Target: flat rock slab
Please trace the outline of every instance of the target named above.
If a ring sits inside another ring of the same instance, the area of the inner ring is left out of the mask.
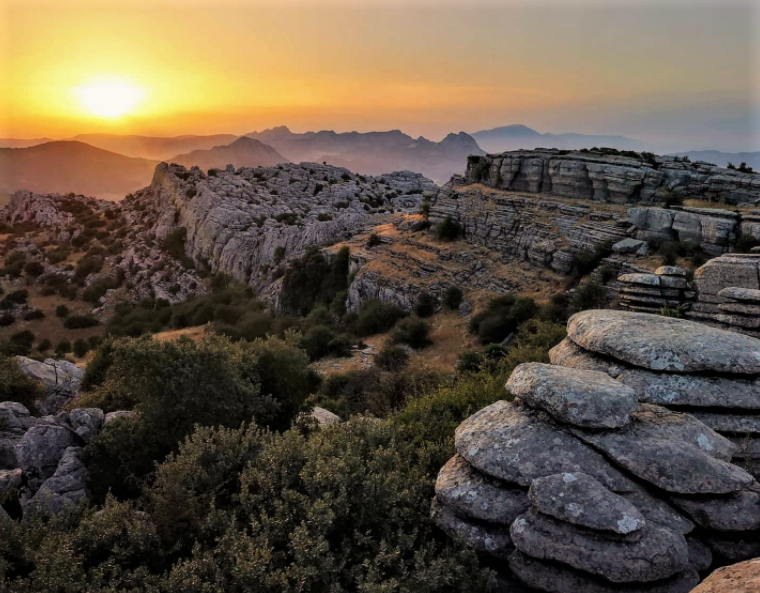
[[[705,371],[739,374],[760,374],[760,340],[751,337],[714,328],[695,322],[656,315],[613,310],[590,310],[573,315],[568,322],[568,337],[576,344],[587,350],[608,356],[635,366],[657,371],[665,371],[687,373]]]
[[[682,535],[689,533],[694,529],[694,524],[680,513],[674,509],[661,499],[654,496],[642,488],[640,490],[622,493],[620,495],[635,506],[641,513],[648,522],[656,523]]]
[[[737,287],[729,287],[719,290],[717,294],[719,296],[717,297],[738,301],[750,303],[760,303],[760,290]]]
[[[690,414],[715,431],[739,434],[756,434],[760,433],[760,415],[727,414],[707,412],[694,411]]]
[[[592,529],[611,532],[625,535],[642,529],[646,522],[640,511],[624,498],[611,492],[589,475],[580,473],[564,473],[534,479],[527,495],[534,507],[541,512],[560,520]]]
[[[734,458],[743,459],[760,459],[760,436],[751,437],[745,436],[729,436],[728,438],[734,443],[736,450],[734,454]]]
[[[677,266],[662,266],[655,269],[655,274],[659,276],[671,276],[686,277],[686,271],[683,267]]]
[[[760,409],[760,381],[756,379],[698,375],[690,375],[655,372],[629,366],[582,349],[567,338],[549,351],[551,364],[578,369],[593,370],[606,373],[635,390],[639,402],[668,406],[682,406],[751,409]]]
[[[615,583],[648,582],[668,578],[688,568],[688,547],[683,536],[656,524],[648,524],[642,529],[641,536],[634,541],[618,540],[602,537],[590,531],[551,518],[532,510],[516,519],[510,531],[514,545],[522,552],[536,559],[562,562],[580,570],[603,577]]]
[[[718,569],[706,578],[698,587],[694,589],[692,593],[760,593],[760,558],[758,558]]]
[[[459,515],[468,518],[509,526],[517,516],[527,511],[530,505],[525,489],[510,488],[482,474],[473,468],[460,455],[456,455],[443,466],[439,473],[435,486],[436,496],[439,502]]]
[[[455,431],[455,445],[458,452],[473,468],[493,477],[528,488],[533,479],[559,473],[578,472],[590,474],[607,488],[615,492],[623,492],[633,490],[639,487],[609,463],[601,454],[560,428],[547,414],[516,403],[499,401],[481,410],[466,420]]]
[[[640,478],[666,491],[685,494],[724,494],[742,490],[754,482],[754,478],[743,470],[716,457],[725,455],[724,442],[728,444],[728,451],[733,452],[733,443],[718,435],[687,414],[678,414],[675,422],[668,422],[668,417],[658,413],[664,408],[642,405],[643,411],[635,413],[630,424],[618,430],[594,433],[577,429],[571,431],[579,438],[601,450],[618,464]]]
[[[689,593],[699,581],[699,575],[693,570],[687,570],[667,579],[638,585],[621,585],[574,570],[559,563],[537,560],[517,550],[509,556],[509,566],[516,576],[524,583],[534,589],[551,593]]]
[[[508,528],[504,526],[473,523],[462,518],[451,510],[445,507],[434,499],[431,508],[431,517],[438,527],[451,538],[461,542],[474,550],[488,554],[496,558],[505,559],[514,549]]]
[[[625,425],[629,420],[629,415],[637,408],[637,397],[633,390],[610,377],[605,373],[593,371],[573,369],[541,363],[526,363],[518,366],[513,372],[506,385],[507,390],[517,398],[532,407],[543,409],[557,420],[580,427],[597,428],[615,428]]]
[[[760,529],[760,494],[752,491],[742,491],[729,495],[710,497],[700,497],[670,496],[673,503],[688,514],[700,527],[721,531],[748,531]]]

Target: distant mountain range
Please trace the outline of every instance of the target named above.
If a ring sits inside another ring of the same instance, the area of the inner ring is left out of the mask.
[[[127,194],[149,184],[158,161],[129,157],[97,148],[81,142],[69,141],[54,141],[27,148],[0,148],[0,192],[11,193],[19,189],[26,189],[36,192],[47,192],[74,193],[101,197],[107,199],[121,199]]]
[[[221,134],[204,136],[188,135],[173,137],[157,137],[128,135],[98,134],[82,134],[69,139],[76,141],[83,142],[92,146],[127,156],[164,161],[177,155],[191,152],[197,150],[208,150],[218,146],[228,145],[236,140],[239,136],[230,134]]]
[[[325,162],[332,165],[347,167],[354,172],[375,175],[405,169],[421,173],[439,183],[447,182],[453,173],[464,173],[467,155],[485,155],[476,141],[466,133],[450,134],[440,142],[434,142],[422,137],[414,138],[399,131],[361,133],[357,132],[339,133],[332,131],[309,132],[301,134],[292,133],[285,125],[271,129],[246,134],[247,137],[256,139],[275,148],[279,152],[293,162]]]
[[[0,138],[0,148],[25,148],[53,141],[51,138],[23,139],[4,138]]]
[[[540,133],[526,126],[517,124],[480,131],[471,135],[477,142],[479,146],[489,153],[495,153],[512,150],[542,148],[574,149],[598,147],[608,147],[623,150],[631,150],[640,151],[645,149],[644,143],[640,141],[621,136],[589,135],[570,133],[558,134]]]
[[[272,147],[255,139],[247,137],[240,137],[229,145],[223,146],[217,146],[209,150],[196,150],[186,154],[181,154],[169,159],[170,162],[183,165],[187,167],[197,166],[204,170],[211,168],[225,168],[227,164],[232,164],[237,167],[272,166],[289,161]]]
[[[700,151],[694,151],[673,153],[674,156],[688,156],[692,162],[703,161],[724,167],[730,162],[737,167],[743,162],[757,171],[760,171],[760,152],[745,152],[735,153],[723,152],[715,150],[704,150]]]

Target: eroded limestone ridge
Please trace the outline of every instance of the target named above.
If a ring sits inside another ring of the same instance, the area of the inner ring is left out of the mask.
[[[657,202],[674,193],[686,198],[722,201],[728,204],[754,204],[760,197],[760,174],[746,173],[701,162],[693,163],[672,157],[643,153],[637,157],[586,151],[564,151],[553,149],[536,149],[515,151],[469,158],[465,178],[472,183],[482,183],[490,187],[506,190],[549,194],[567,198],[586,199],[620,204]]]
[[[498,573],[492,584],[496,591],[540,590],[555,593],[632,591],[674,593],[691,591],[711,567],[760,555],[760,484],[743,466],[748,454],[736,437],[742,430],[748,443],[754,439],[748,417],[760,409],[760,395],[753,386],[760,374],[760,340],[683,320],[619,311],[585,311],[569,319],[567,340],[551,351],[551,365],[531,363],[518,366],[506,386],[515,401],[499,401],[474,414],[456,429],[456,455],[439,473],[431,515],[444,532],[493,559]]]

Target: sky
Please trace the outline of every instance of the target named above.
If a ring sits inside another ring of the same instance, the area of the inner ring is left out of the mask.
[[[542,132],[627,135],[660,149],[760,150],[760,0],[550,0],[276,0],[96,0],[0,0],[0,137],[29,138],[42,137],[63,138],[82,133],[169,135],[249,132],[286,124],[295,132],[323,129],[367,131],[397,129],[438,140],[450,132],[481,130],[520,122]]]

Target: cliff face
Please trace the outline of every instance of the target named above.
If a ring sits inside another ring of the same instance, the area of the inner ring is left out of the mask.
[[[456,178],[442,189],[431,203],[429,221],[435,225],[449,216],[463,226],[465,237],[492,249],[540,265],[549,267],[564,275],[571,271],[575,253],[582,249],[593,250],[596,245],[607,242],[616,242],[626,238],[629,225],[625,220],[625,209],[606,205],[569,204],[560,200],[516,193],[506,194],[476,184],[468,185],[460,178]]]
[[[392,200],[429,195],[438,189],[428,179],[405,172],[388,174],[380,178],[364,177],[336,167],[314,164],[217,170],[215,175],[207,176],[198,169],[187,170],[177,166],[162,164],[156,170],[151,188],[154,195],[152,207],[158,213],[153,229],[158,239],[163,239],[178,226],[186,228],[185,253],[198,262],[207,262],[213,271],[227,273],[258,290],[263,290],[276,280],[270,272],[283,261],[303,255],[308,247],[349,239],[353,235],[382,221],[392,209]]]
[[[701,162],[693,163],[678,161],[673,157],[652,157],[648,160],[591,152],[587,153],[537,149],[508,152],[483,157],[473,156],[469,158],[465,178],[472,183],[481,183],[497,189],[556,195],[569,198],[584,199],[621,204],[657,202],[672,193],[682,197],[719,201],[729,204],[750,204],[760,200],[760,174],[747,174]]]

